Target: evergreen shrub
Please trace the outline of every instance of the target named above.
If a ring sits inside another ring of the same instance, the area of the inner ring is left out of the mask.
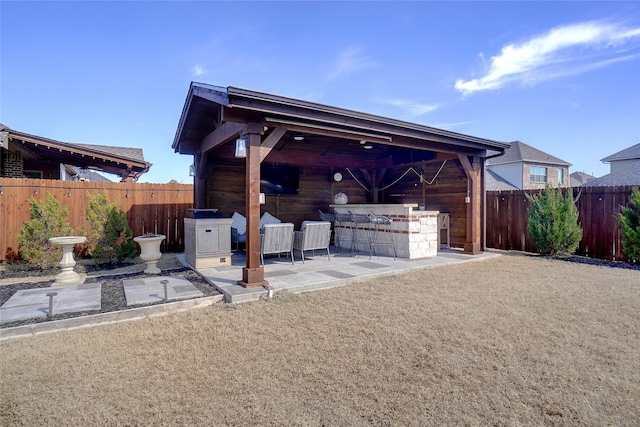
[[[622,245],[625,253],[631,261],[636,262],[640,261],[640,187],[634,187],[631,194],[630,205],[622,208],[622,213],[618,215],[618,219],[622,227]]]
[[[561,188],[553,188],[547,185],[545,189],[538,195],[525,195],[530,202],[528,228],[528,232],[534,244],[543,255],[556,255],[571,254],[575,252],[582,237],[582,229],[578,221],[578,211],[576,205],[579,195],[574,199],[569,188],[564,196]]]
[[[133,233],[128,223],[126,215],[123,210],[118,208],[115,203],[111,203],[106,195],[98,193],[89,197],[89,205],[86,216],[90,229],[85,231],[87,238],[86,246],[89,254],[96,264],[113,263],[136,256],[136,247],[133,238]]]
[[[49,243],[48,238],[73,235],[73,228],[67,223],[68,213],[68,207],[63,205],[52,195],[48,193],[43,201],[38,201],[33,198],[30,199],[30,220],[21,227],[17,239],[21,256],[25,261],[42,269],[54,267],[59,264],[62,257],[62,248]]]

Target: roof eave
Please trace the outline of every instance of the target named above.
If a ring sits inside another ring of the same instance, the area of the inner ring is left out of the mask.
[[[230,86],[227,90],[229,107],[235,108],[255,110],[273,114],[282,114],[282,111],[269,111],[264,108],[264,104],[273,104],[291,108],[295,108],[305,111],[320,113],[342,119],[348,118],[362,121],[367,123],[367,128],[376,131],[383,131],[373,128],[377,125],[382,124],[395,129],[395,134],[404,136],[408,136],[407,131],[411,131],[413,138],[418,136],[414,133],[450,138],[465,142],[479,145],[483,148],[497,149],[501,151],[509,146],[510,144],[453,132],[390,118],[332,106],[249,90]],[[260,109],[250,105],[251,100],[263,103]],[[344,120],[336,120],[337,124],[344,123]]]
[[[188,93],[185,100],[172,146],[175,152],[179,152],[179,146],[183,136],[183,131],[190,112],[194,97],[199,97],[223,105],[229,105],[228,99],[227,88],[195,82],[191,82]]]

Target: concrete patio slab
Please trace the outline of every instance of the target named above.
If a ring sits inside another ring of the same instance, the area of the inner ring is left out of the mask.
[[[271,257],[265,258],[265,278],[269,283],[269,288],[276,292],[285,290],[291,292],[303,292],[341,286],[356,281],[365,280],[379,276],[396,274],[417,269],[427,269],[445,265],[482,260],[498,256],[499,254],[487,252],[477,255],[467,255],[456,249],[447,249],[438,252],[438,256],[413,260],[374,255],[370,260],[368,253],[332,253],[330,260],[324,255],[306,256],[304,265],[298,258],[293,266],[290,260]],[[268,289],[262,287],[254,288],[244,288],[236,283],[242,278],[242,269],[246,263],[245,252],[235,252],[232,256],[232,266],[195,269],[195,270],[223,294],[225,302],[234,303],[257,300],[267,295]],[[183,253],[177,257],[186,265]]]

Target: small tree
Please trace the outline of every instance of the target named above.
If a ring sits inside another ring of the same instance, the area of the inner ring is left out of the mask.
[[[48,238],[73,235],[73,228],[67,223],[68,208],[64,206],[48,192],[45,199],[40,201],[30,198],[30,214],[31,220],[22,225],[17,239],[20,253],[24,260],[43,269],[54,267],[60,262],[62,255],[62,248],[48,243]]]
[[[575,252],[582,237],[582,229],[578,222],[578,211],[576,205],[580,195],[574,199],[568,190],[564,196],[561,189],[548,186],[538,195],[526,195],[531,205],[529,211],[528,233],[533,240],[534,245],[544,254],[552,255],[561,254],[570,254]]]
[[[622,208],[622,213],[618,215],[618,219],[622,227],[622,235],[623,239],[622,244],[625,253],[629,258],[631,260],[637,262],[640,260],[640,187],[634,187],[631,194],[630,205]]]
[[[119,262],[126,258],[136,256],[136,250],[135,243],[133,240],[133,233],[129,225],[124,211],[110,202],[106,195],[99,193],[89,197],[89,206],[87,210],[87,220],[91,227],[89,230],[84,231],[87,236],[86,246],[89,254],[96,263]]]

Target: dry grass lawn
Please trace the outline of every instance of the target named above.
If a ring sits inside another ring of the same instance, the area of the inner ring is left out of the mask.
[[[220,305],[169,316],[0,342],[0,424],[5,425],[369,425],[517,425],[640,426],[640,272],[509,255],[494,259],[410,273],[307,294],[278,296],[272,300],[238,305]]]

